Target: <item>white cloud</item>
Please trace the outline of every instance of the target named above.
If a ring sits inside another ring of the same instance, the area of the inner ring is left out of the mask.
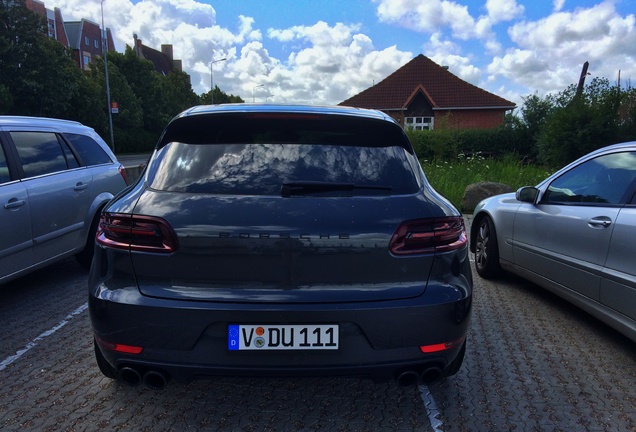
[[[464,57],[457,55],[449,55],[437,54],[429,57],[432,60],[439,65],[448,66],[448,70],[455,75],[472,84],[479,86],[482,75],[482,71],[472,63],[470,58]]]
[[[589,60],[591,76],[614,78],[619,70],[636,71],[636,52],[629,53],[625,48],[636,46],[636,27],[634,14],[622,17],[616,12],[613,2],[605,1],[590,8],[578,8],[571,12],[559,12],[537,21],[519,23],[512,26],[509,31],[510,38],[518,47],[510,49],[502,56],[494,58],[488,68],[490,74],[502,76],[509,80],[518,82],[532,89],[540,89],[544,92],[559,92],[569,85],[576,83],[583,63]]]
[[[217,12],[212,5],[191,0],[104,0],[104,23],[113,29],[116,50],[123,52],[126,45],[132,45],[135,32],[146,46],[158,49],[164,44],[172,44],[175,58],[181,60],[197,94],[208,92],[211,83],[210,62],[214,59],[227,58],[214,64],[214,83],[224,91],[252,101],[252,91],[257,101],[301,103],[338,103],[378,82],[413,58],[412,47],[421,45],[420,50],[439,64],[448,65],[451,71],[465,80],[514,101],[521,100],[515,93],[523,95],[563,90],[566,86],[577,81],[583,61],[589,61],[591,76],[616,77],[620,68],[623,82],[636,79],[636,19],[633,14],[621,16],[616,10],[617,0],[595,0],[592,7],[568,7],[572,2],[556,0],[547,3],[547,16],[536,20],[528,20],[524,6],[531,0],[372,0],[379,23],[346,23],[317,21],[313,24],[274,27],[251,16],[223,17],[234,20],[230,27],[217,23]],[[66,21],[86,18],[101,24],[101,2],[81,0],[44,0],[47,8],[60,7]],[[412,30],[414,45],[395,45],[391,39],[381,47],[375,47],[372,32],[398,27],[402,34]]]
[[[270,38],[283,42],[296,42],[300,44],[285,61],[272,70],[259,82],[267,82],[266,86],[277,100],[286,102],[323,103],[337,103],[363,90],[387,76],[412,58],[412,53],[400,51],[394,46],[378,52],[374,47],[371,38],[359,32],[360,25],[347,25],[340,23],[330,26],[324,22],[320,21],[311,26],[296,26],[285,29],[269,29],[267,33]]]
[[[565,4],[565,0],[553,0],[553,10],[556,12],[558,12],[562,10]]]
[[[444,38],[443,34],[439,33],[434,33],[427,42],[423,46],[424,51],[428,53],[439,53],[440,55],[449,54],[456,54],[461,52],[461,46],[451,40]]]
[[[491,23],[495,23],[512,20],[523,14],[525,9],[524,6],[517,4],[516,0],[486,0],[486,7]]]
[[[426,33],[434,33],[448,27],[452,30],[454,37],[461,39],[468,39],[475,36],[475,20],[470,14],[467,7],[454,1],[446,0],[373,0],[378,3],[377,12],[378,18],[383,22],[395,24],[408,29]]]
[[[227,58],[213,65],[214,83],[227,93],[241,96],[245,100],[280,102],[336,104],[381,80],[411,59],[413,53],[401,51],[395,46],[380,50],[374,48],[372,38],[360,32],[361,24],[327,23],[319,20],[313,25],[270,28],[264,33],[255,18],[246,16],[237,17],[235,31],[218,25],[216,11],[211,5],[191,0],[142,0],[134,4],[129,0],[104,0],[104,23],[113,30],[116,50],[123,52],[126,45],[133,46],[133,34],[137,34],[144,45],[159,50],[162,44],[172,44],[175,59],[181,59],[184,70],[191,76],[192,87],[198,95],[207,92],[211,85],[211,60]],[[81,0],[45,0],[48,8],[60,7],[66,21],[86,18],[101,24],[100,3]],[[274,58],[267,47],[272,43],[280,44],[288,58]]]

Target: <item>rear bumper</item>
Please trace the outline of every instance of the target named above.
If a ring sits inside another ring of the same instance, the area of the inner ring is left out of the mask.
[[[141,294],[126,259],[120,255],[117,264],[109,267],[111,271],[99,276],[99,257],[94,261],[89,282],[89,311],[94,332],[104,358],[116,370],[131,366],[140,372],[158,370],[180,381],[186,381],[203,376],[366,376],[378,379],[390,378],[405,370],[421,372],[431,367],[446,370],[460,353],[461,343],[442,351],[424,354],[419,347],[465,340],[468,331],[472,307],[472,281],[467,253],[462,253],[459,260],[457,255],[440,258],[434,267],[453,268],[452,273],[439,271],[432,274],[444,274],[443,278],[429,280],[425,293],[416,297],[393,300],[317,303],[217,302],[153,298]],[[277,324],[282,325],[339,324],[339,350],[232,351],[228,349],[228,328],[229,324]],[[144,348],[140,354],[133,355],[105,348],[110,343]]]
[[[229,364],[204,364],[191,362],[190,353],[181,353],[181,359],[164,360],[119,355],[101,347],[104,358],[119,371],[125,368],[132,368],[142,376],[149,372],[159,372],[167,378],[180,382],[189,382],[195,379],[218,376],[257,377],[358,377],[370,378],[375,381],[386,381],[398,378],[402,373],[413,372],[419,376],[423,376],[433,370],[439,371],[439,376],[443,377],[446,370],[459,354],[461,345],[440,355],[418,355],[412,350],[409,354],[396,352],[391,353],[395,358],[389,361],[379,362],[377,358],[364,358],[360,355],[347,364],[337,364],[323,358],[324,364],[318,362],[312,365],[293,365],[284,363],[291,356],[289,352],[276,354],[281,364],[275,366],[270,364],[266,366],[259,364],[262,359],[260,355],[250,359],[251,365],[233,366]],[[147,352],[146,355],[156,357],[165,356],[165,352]],[[385,356],[390,357],[389,353],[384,352]]]
[[[418,347],[460,340],[466,337],[471,313],[471,296],[455,302],[435,305],[406,305],[401,301],[395,306],[385,302],[374,304],[325,305],[320,309],[314,304],[311,308],[271,306],[266,310],[254,310],[206,305],[199,308],[173,305],[133,305],[117,303],[91,296],[89,304],[96,339],[113,343],[144,347],[139,355],[121,353],[102,347],[101,351],[108,362],[117,370],[130,365],[142,370],[161,370],[178,380],[185,381],[202,376],[214,375],[261,376],[315,376],[334,375],[367,376],[379,379],[389,378],[403,370],[423,370],[430,367],[446,369],[459,353],[461,343],[451,349],[431,354],[423,354]],[[339,324],[339,349],[334,351],[228,351],[228,324]]]

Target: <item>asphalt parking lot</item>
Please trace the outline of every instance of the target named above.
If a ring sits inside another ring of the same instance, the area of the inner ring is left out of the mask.
[[[555,296],[519,279],[486,282],[476,276],[473,320],[465,363],[457,376],[427,387],[399,387],[394,383],[374,383],[369,380],[353,378],[327,379],[252,379],[228,377],[196,381],[186,385],[172,382],[161,392],[141,386],[133,388],[103,377],[94,363],[90,325],[86,308],[86,272],[70,259],[0,287],[0,314],[4,323],[0,339],[0,430],[5,431],[215,431],[490,431],[636,431],[636,344]]]

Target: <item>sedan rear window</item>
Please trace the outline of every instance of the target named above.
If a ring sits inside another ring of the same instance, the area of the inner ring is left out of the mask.
[[[403,194],[414,193],[419,187],[410,161],[411,155],[403,148],[398,146],[380,147],[368,147],[310,144],[189,144],[172,142],[159,149],[149,168],[149,182],[153,189],[166,191],[200,193],[242,195],[311,195],[334,196]]]

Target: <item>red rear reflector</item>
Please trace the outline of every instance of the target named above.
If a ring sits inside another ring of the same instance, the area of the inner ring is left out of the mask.
[[[126,345],[108,342],[98,337],[98,342],[101,346],[110,350],[128,354],[132,354],[136,355],[141,353],[144,349],[142,347]]]
[[[168,222],[160,218],[149,216],[134,215],[111,213],[105,213],[101,216],[97,236],[97,243],[107,247],[135,251],[161,253],[171,253],[176,251],[178,247],[178,240],[176,234]]]
[[[420,346],[421,353],[433,353],[443,351],[454,348],[459,345],[463,342],[465,338],[461,338],[461,339],[449,342],[437,344],[430,345]]]
[[[424,219],[404,222],[398,227],[391,240],[390,245],[390,250],[393,254],[400,255],[446,252],[462,248],[467,244],[467,237],[463,219],[460,215],[457,217],[451,217]]]

